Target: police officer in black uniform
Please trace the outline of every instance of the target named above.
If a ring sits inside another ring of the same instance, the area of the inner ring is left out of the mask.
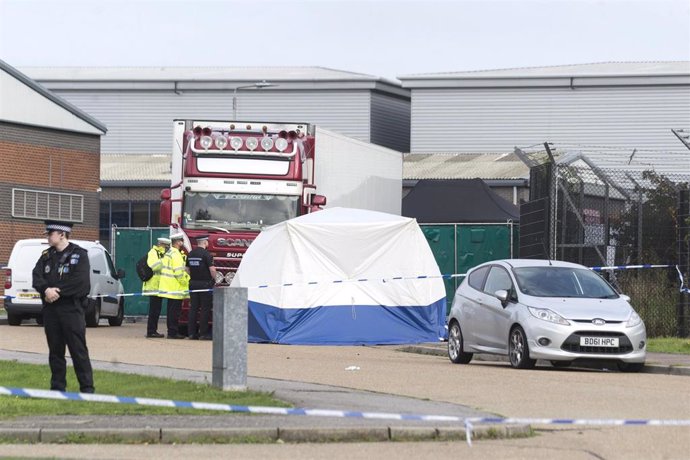
[[[90,290],[90,267],[87,250],[69,242],[72,227],[71,223],[50,220],[46,222],[46,234],[50,248],[43,252],[33,270],[33,286],[40,294],[43,304],[42,312],[45,332],[49,349],[49,363],[51,371],[51,390],[66,391],[66,371],[65,346],[68,347],[80,387],[81,393],[94,393],[92,369],[85,338],[85,302]]]
[[[207,249],[209,242],[209,235],[200,235],[196,238],[197,246],[188,255],[186,264],[189,268],[190,280],[189,287],[190,291],[207,289],[211,289],[215,284],[216,269],[214,265],[213,257]],[[210,323],[210,315],[212,303],[212,291],[205,292],[190,292],[190,305],[188,328],[188,333],[189,339],[211,340],[211,333],[209,329]],[[197,325],[197,317],[200,321]]]

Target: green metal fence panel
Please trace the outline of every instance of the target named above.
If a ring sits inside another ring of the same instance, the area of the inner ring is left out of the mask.
[[[518,226],[510,223],[502,224],[419,224],[430,247],[442,274],[464,274],[470,269],[484,262],[493,260],[518,257],[516,252],[518,237],[517,232]],[[447,308],[449,312],[456,289],[462,281],[462,276],[444,280],[446,292]]]
[[[453,225],[420,225],[442,274],[450,274],[455,273],[455,231]],[[444,279],[444,284],[446,292],[447,308],[449,309],[456,289],[459,281],[456,277],[448,279]]]
[[[466,226],[457,226],[458,256],[458,263],[457,267],[458,273],[465,273],[470,269],[484,262],[512,257],[511,250],[511,233],[509,225],[476,225]]]
[[[143,284],[137,275],[135,267],[137,261],[148,252],[158,237],[169,236],[169,228],[123,228],[113,227],[111,234],[112,248],[116,267],[125,269],[126,277],[122,280],[125,293],[141,293]],[[149,301],[147,297],[137,296],[130,296],[125,299],[125,315],[148,315]],[[163,314],[165,314],[165,304]]]

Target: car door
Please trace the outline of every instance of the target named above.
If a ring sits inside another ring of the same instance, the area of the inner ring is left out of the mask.
[[[511,310],[508,303],[505,308],[499,299],[495,296],[496,291],[503,290],[508,291],[509,295],[513,295],[514,291],[512,280],[508,272],[504,267],[497,265],[492,265],[488,274],[483,288],[484,294],[483,300],[480,305],[480,315],[482,319],[481,325],[479,329],[481,333],[481,344],[488,349],[498,352],[504,352],[507,348],[507,336],[510,323]]]
[[[101,316],[114,316],[117,312],[117,286],[116,281],[111,274],[107,263],[105,251],[100,246],[95,246],[88,249],[91,268],[91,291],[92,295],[98,295],[101,301]]]
[[[480,336],[478,328],[483,320],[481,316],[482,311],[480,305],[484,299],[483,286],[490,266],[477,268],[470,273],[466,281],[466,290],[461,287],[458,291],[462,293],[463,297],[460,301],[462,311],[460,324],[466,347],[470,348],[480,344]]]

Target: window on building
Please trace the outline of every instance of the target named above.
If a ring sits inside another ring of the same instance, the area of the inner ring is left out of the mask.
[[[131,203],[131,227],[145,227],[150,226],[150,221],[149,204],[150,203],[146,202],[141,203]]]
[[[130,227],[130,202],[111,202],[111,219],[110,217],[111,226],[115,225],[119,227]]]
[[[160,227],[159,216],[159,207],[160,203],[156,201],[147,201],[143,202],[101,201],[100,206],[100,222],[99,239],[106,248],[110,247],[112,226],[123,227]]]
[[[84,196],[79,194],[73,194],[16,188],[12,188],[12,217],[42,220],[51,219],[74,222],[83,222],[84,202]]]

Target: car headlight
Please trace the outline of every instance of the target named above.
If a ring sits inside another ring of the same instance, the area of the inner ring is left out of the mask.
[[[555,323],[563,325],[569,325],[570,323],[560,315],[552,311],[553,310],[532,307],[528,307],[530,313],[535,317],[542,320]]]
[[[633,310],[631,315],[629,319],[626,324],[626,327],[634,327],[638,325],[642,322],[642,320],[638,314]]]

